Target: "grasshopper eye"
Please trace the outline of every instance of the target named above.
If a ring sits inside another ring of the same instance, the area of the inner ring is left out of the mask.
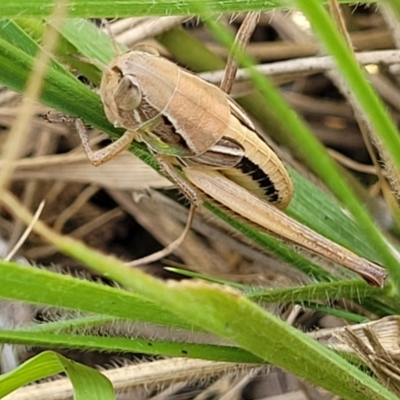
[[[118,66],[115,66],[111,68],[111,71],[117,74],[119,78],[122,78],[123,74],[121,70]]]
[[[136,109],[140,104],[142,100],[142,95],[140,89],[136,80],[130,75],[127,75],[122,77],[117,86],[114,92],[114,100],[117,105],[118,103],[118,108],[125,111],[130,111]]]

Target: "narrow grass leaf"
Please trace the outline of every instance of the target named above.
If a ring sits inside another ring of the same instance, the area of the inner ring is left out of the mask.
[[[29,360],[24,363],[14,370],[0,376],[0,397],[3,397],[16,389],[34,381],[42,379],[63,372],[65,372],[71,381],[74,389],[74,400],[111,400],[115,399],[115,393],[110,381],[100,372],[86,366],[70,360],[52,351],[46,351]]]
[[[264,363],[261,359],[252,354],[237,347],[222,345],[220,346],[216,345],[189,343],[182,343],[175,341],[167,341],[147,339],[140,339],[133,337],[126,338],[122,337],[103,337],[87,335],[66,334],[25,331],[12,331],[0,330],[0,343],[4,343],[19,344],[31,346],[41,346],[65,349],[79,349],[85,351],[96,351],[156,355],[172,357],[186,357],[210,360],[240,363]]]
[[[172,314],[166,312],[153,303],[136,294],[120,289],[80,279],[67,275],[62,275],[34,267],[22,266],[12,262],[0,261],[0,274],[1,278],[0,293],[0,298],[19,301],[24,301],[29,303],[69,309],[78,311],[96,313],[126,319],[191,329],[192,327]]]

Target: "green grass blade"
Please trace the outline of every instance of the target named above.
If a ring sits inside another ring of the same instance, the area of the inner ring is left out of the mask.
[[[31,382],[57,374],[61,372],[65,372],[71,381],[74,389],[74,400],[111,400],[115,399],[115,393],[110,381],[104,375],[97,371],[84,365],[71,361],[64,357],[52,351],[46,351],[27,361],[13,371],[0,376],[0,399],[18,388]]]
[[[117,2],[109,0],[72,0],[68,1],[69,15],[71,17],[105,18],[118,16],[118,18],[135,16],[186,15],[195,14],[199,6],[206,6],[208,10],[217,14],[226,12],[267,11],[280,7],[285,7],[286,3],[278,0],[254,0],[250,1],[246,0],[175,0],[142,0],[139,2],[133,2],[130,0],[120,0]],[[13,0],[3,0],[0,4],[0,15],[7,17],[31,16],[38,17],[48,16],[52,12],[53,0],[34,0],[36,1],[23,0],[17,2]],[[352,3],[348,0],[343,0],[342,3]]]
[[[327,306],[322,305],[318,303],[308,302],[306,301],[301,303],[302,306],[311,309],[325,314],[330,315],[347,320],[347,321],[355,324],[364,323],[369,320],[364,316],[357,314],[341,309],[334,308]]]
[[[69,16],[74,17],[104,18],[118,15],[119,18],[136,16],[183,15],[187,15],[194,14],[199,5],[207,5],[208,9],[212,10],[217,13],[246,11],[263,9],[262,10],[267,11],[282,5],[282,2],[273,0],[266,3],[264,0],[253,0],[250,2],[246,0],[224,0],[220,1],[210,0],[181,0],[178,2],[175,0],[143,0],[139,2],[132,2],[131,0],[113,1],[79,0],[72,0],[68,2]],[[0,7],[0,15],[7,17],[16,17],[25,16],[42,17],[50,15],[53,8],[53,0],[36,0],[32,2],[25,0],[17,2],[10,0],[2,0]]]
[[[124,353],[132,353],[164,356],[173,357],[186,357],[218,361],[241,363],[262,363],[263,361],[252,354],[237,347],[190,343],[180,343],[176,341],[166,341],[146,339],[115,337],[103,337],[87,335],[65,334],[55,334],[43,332],[37,333],[29,331],[14,331],[0,330],[0,343],[23,344],[23,345],[48,347],[66,349],[80,349],[84,351],[102,351]]]
[[[140,321],[191,329],[190,325],[168,313],[151,302],[146,301],[142,297],[124,290],[83,280],[33,267],[21,266],[15,263],[0,261],[0,274],[1,278],[0,293],[0,298],[11,300],[24,301],[30,303],[64,308],[86,312],[99,313],[117,318],[122,318],[134,321]]]

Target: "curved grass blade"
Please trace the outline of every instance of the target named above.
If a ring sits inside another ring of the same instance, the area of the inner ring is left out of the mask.
[[[79,363],[70,360],[63,356],[51,351],[46,351],[29,360],[14,370],[0,376],[0,396],[1,398],[20,387],[32,382],[38,380],[63,372],[67,374],[74,388],[74,400],[115,400],[115,393],[110,381],[100,372]]]

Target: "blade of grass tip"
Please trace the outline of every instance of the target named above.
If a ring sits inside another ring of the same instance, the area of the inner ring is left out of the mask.
[[[395,251],[386,240],[375,223],[358,200],[348,185],[342,178],[333,161],[319,141],[312,135],[304,124],[296,114],[289,108],[279,93],[268,80],[251,67],[253,64],[251,59],[244,53],[237,50],[237,57],[243,67],[249,68],[249,74],[255,85],[266,97],[271,107],[274,107],[275,115],[287,124],[291,124],[292,131],[296,133],[296,139],[299,147],[304,146],[307,148],[308,154],[314,154],[310,159],[310,164],[314,170],[324,181],[341,202],[346,205],[365,234],[365,240],[369,241],[371,247],[375,247],[380,256],[384,266],[388,268],[390,272],[392,280],[395,284],[392,295],[397,297],[400,293],[400,273],[399,262]],[[204,21],[223,44],[228,47],[233,43],[233,37],[216,20],[202,9],[199,13],[206,16]]]
[[[195,279],[199,279],[210,282],[215,283],[222,285],[230,286],[237,289],[242,291],[246,289],[246,285],[234,282],[216,278],[211,276],[209,276],[199,273],[174,267],[164,267],[165,270],[185,276],[190,277]]]
[[[262,301],[266,303],[287,302],[298,302],[315,300],[332,301],[345,298],[350,299],[354,299],[361,303],[364,298],[369,298],[380,292],[380,289],[373,288],[362,281],[358,280],[356,281],[350,281],[326,282],[286,288],[280,288],[264,290],[259,288],[255,289],[249,288],[246,296],[254,301]]]
[[[308,302],[306,301],[301,303],[301,306],[307,308],[314,310],[327,315],[335,316],[335,317],[347,320],[348,322],[357,323],[361,323],[369,321],[365,316],[352,313],[348,311],[327,306],[324,306],[318,303]]]
[[[348,48],[345,41],[336,28],[327,12],[318,0],[294,0],[294,2],[306,16],[326,48],[334,58],[339,70],[356,96],[367,117],[376,131],[392,158],[395,165],[400,172],[400,137],[394,124],[385,109],[384,105],[368,83],[364,73],[351,52]],[[396,286],[397,296],[400,290],[400,271],[398,259],[383,236],[369,216],[361,206],[347,187],[343,187],[340,199],[347,205],[354,216],[369,234],[370,241],[378,248]],[[336,193],[337,197],[341,193]]]
[[[61,372],[65,372],[71,381],[74,389],[74,399],[79,400],[88,400],[92,399],[105,400],[111,400],[115,399],[115,393],[111,382],[100,372],[79,363],[70,360],[52,351],[46,351],[27,361],[14,370],[0,376],[0,396],[1,398],[18,388],[34,381],[57,374]],[[47,396],[42,392],[43,398]]]

